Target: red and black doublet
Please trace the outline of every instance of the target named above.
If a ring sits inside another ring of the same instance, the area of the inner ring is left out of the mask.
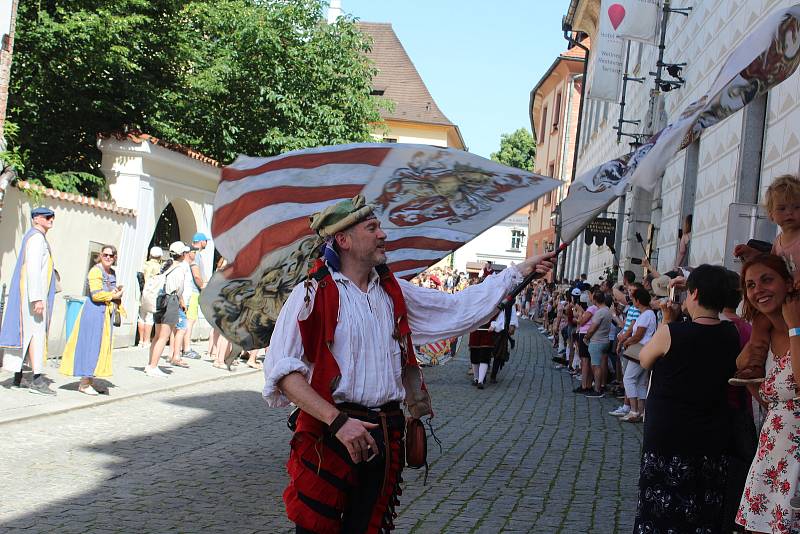
[[[470,333],[468,344],[470,351],[470,362],[473,364],[490,363],[495,345],[495,333],[489,330],[491,321],[483,325],[478,329]]]
[[[336,406],[351,417],[380,424],[371,434],[380,448],[380,455],[371,462],[353,463],[346,449],[323,423],[304,412],[300,412],[291,445],[291,453],[287,465],[290,481],[283,495],[289,519],[297,525],[298,532],[331,533],[381,533],[393,530],[394,508],[399,502],[401,474],[405,462],[403,439],[406,419],[398,402],[390,402],[377,410],[342,402]],[[334,405],[333,392],[342,373],[331,351],[338,320],[339,295],[337,286],[323,262],[319,259],[309,275],[318,282],[311,315],[298,322],[305,356],[314,366],[310,386],[323,398]],[[381,287],[391,298],[396,329],[392,334],[400,345],[404,366],[418,367],[412,346],[402,290],[387,266],[378,266]]]

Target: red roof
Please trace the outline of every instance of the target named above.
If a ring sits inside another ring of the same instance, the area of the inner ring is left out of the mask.
[[[125,216],[136,217],[136,211],[131,209],[119,207],[114,201],[102,201],[96,198],[56,190],[26,181],[19,181],[14,185],[21,190],[31,190],[40,193],[45,197],[91,207]]]

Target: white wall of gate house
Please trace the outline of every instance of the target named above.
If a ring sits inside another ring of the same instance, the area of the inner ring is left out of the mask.
[[[111,136],[97,141],[102,154],[102,171],[108,180],[112,201],[104,202],[83,196],[64,193],[22,183],[8,189],[0,227],[0,282],[8,284],[12,275],[22,237],[30,227],[30,210],[37,205],[48,206],[56,212],[55,226],[48,234],[56,268],[61,275],[63,292],[56,296],[48,343],[50,356],[59,356],[65,344],[65,296],[83,296],[91,252],[103,244],[112,244],[118,247],[118,262],[116,267],[118,282],[126,287],[123,304],[127,312],[121,327],[115,330],[114,347],[131,346],[135,340],[139,295],[136,273],[146,258],[156,224],[163,210],[171,203],[177,215],[181,239],[188,244],[195,232],[200,231],[209,235],[214,195],[219,180],[220,168],[216,162],[190,151],[181,152],[161,145],[159,140],[145,136]],[[207,273],[212,273],[213,243],[199,256]],[[206,337],[210,328],[202,316],[196,325],[194,337]],[[32,188],[40,200],[34,201],[19,189]]]
[[[668,63],[689,63],[682,71],[687,85],[665,94],[666,122],[672,122],[684,109],[707,91],[724,61],[747,34],[775,10],[795,4],[797,0],[679,0],[672,2],[672,7],[693,7],[689,18],[672,13],[667,29],[664,61]],[[728,220],[728,210],[744,180],[754,179],[741,169],[748,166],[743,155],[747,107],[719,124],[706,130],[699,142],[695,203],[686,211],[693,214],[693,230],[688,264],[723,263]],[[763,193],[776,176],[800,171],[800,73],[796,73],[768,93],[760,169],[759,202],[763,202]],[[667,168],[660,189],[655,192],[652,207],[632,213],[639,223],[652,222],[656,228],[657,269],[662,273],[672,267],[677,249],[687,148],[675,155]],[[619,105],[587,100],[585,104],[577,170],[578,174],[630,151],[629,138],[617,144],[615,127],[619,114]],[[657,46],[631,43],[629,72],[631,76],[648,77],[644,84],[628,83],[625,119],[645,119],[654,82],[648,73],[655,70],[658,53]],[[609,248],[592,245],[588,256],[581,236],[568,254],[566,276],[574,277],[581,272],[587,272],[590,280],[596,281],[614,261]],[[642,253],[635,241],[624,239],[619,258],[641,257]],[[631,217],[624,217],[623,236],[630,237]],[[624,212],[631,212],[633,193],[628,193]],[[609,214],[620,211],[618,200],[608,208]],[[576,20],[575,30],[594,32]],[[626,125],[624,131],[639,132],[634,125]],[[589,25],[591,17],[586,17],[585,25]]]

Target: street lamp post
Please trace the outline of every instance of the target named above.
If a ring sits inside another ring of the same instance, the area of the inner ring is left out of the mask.
[[[557,203],[550,216],[551,224],[555,230],[555,239],[554,250],[558,250],[561,244],[561,210],[560,203]],[[552,278],[553,282],[557,282],[558,266],[558,259],[553,266],[552,273]],[[562,272],[564,267],[565,255],[562,255]]]

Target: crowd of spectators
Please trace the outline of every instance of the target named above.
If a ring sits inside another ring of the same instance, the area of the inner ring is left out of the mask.
[[[591,285],[585,275],[574,281],[558,283],[539,282],[528,289],[521,302],[524,314],[540,323],[539,329],[558,351],[553,360],[579,381],[573,392],[594,400],[612,395],[623,402],[608,414],[630,424],[644,423],[635,533],[670,532],[719,532],[800,533],[800,504],[798,497],[800,461],[800,295],[800,179],[788,175],[777,178],[765,193],[767,213],[782,230],[774,244],[752,241],[736,247],[735,254],[743,263],[740,273],[715,265],[686,266],[692,219],[687,217],[673,269],[661,275],[644,259],[645,275],[639,279],[633,271],[624,271],[620,284],[606,279]]]

